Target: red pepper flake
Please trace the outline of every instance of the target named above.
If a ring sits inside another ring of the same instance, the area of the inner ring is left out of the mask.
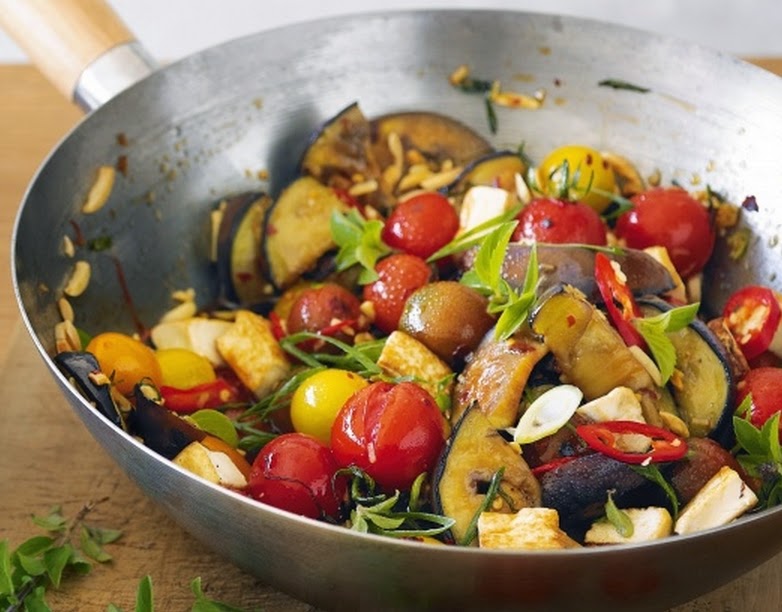
[[[127,135],[123,132],[121,132],[116,135],[116,140],[118,145],[124,147],[128,145],[128,140]]]
[[[569,314],[566,319],[567,321],[568,327],[573,327],[576,323],[576,319],[574,315],[570,314]]]
[[[117,160],[116,164],[116,168],[123,176],[127,177],[128,167],[128,159],[126,155],[120,155]]]
[[[756,200],[755,195],[751,195],[746,197],[742,203],[742,208],[748,211],[753,212],[759,212],[759,207]]]

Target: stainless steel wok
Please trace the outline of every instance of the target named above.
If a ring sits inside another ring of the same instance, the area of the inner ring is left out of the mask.
[[[94,109],[43,163],[21,206],[13,239],[13,279],[23,318],[46,365],[86,427],[141,488],[195,536],[232,561],[281,590],[326,609],[660,609],[692,599],[750,570],[782,549],[782,508],[752,516],[725,528],[646,545],[536,553],[438,547],[359,534],[264,507],[204,481],[172,465],[102,419],[53,366],[54,325],[60,320],[56,304],[74,261],[62,254],[62,238],[77,223],[85,235],[112,235],[111,254],[121,261],[139,318],[149,325],[171,306],[171,289],[194,287],[202,303],[208,302],[216,289],[207,258],[210,208],[221,195],[262,187],[274,193],[291,177],[309,131],[355,99],[368,116],[399,110],[433,110],[452,115],[489,136],[482,100],[451,88],[446,77],[458,64],[467,63],[478,78],[499,79],[509,90],[547,89],[547,100],[538,111],[498,109],[499,132],[490,139],[498,148],[515,147],[522,141],[533,158],[570,141],[615,151],[637,162],[643,176],[659,169],[665,181],[708,184],[738,202],[754,194],[761,210],[742,216],[755,237],[741,263],[728,261],[723,240],[705,282],[705,298],[718,309],[729,290],[752,280],[779,286],[777,237],[782,216],[778,155],[782,147],[782,79],[735,59],[688,43],[601,23],[551,15],[482,11],[424,11],[352,16],[300,24],[236,40],[197,54],[151,74]],[[77,324],[90,330],[133,329],[110,255],[90,252],[93,276],[86,294],[73,300]],[[115,163],[120,155],[127,156],[127,177],[119,176],[107,205],[97,214],[86,216],[79,211],[99,165]],[[597,86],[606,77],[650,87],[647,95]],[[122,82],[96,98],[80,93],[85,105],[101,104]],[[136,65],[130,82],[148,70],[131,51]],[[257,170],[269,170],[269,182],[258,181]]]

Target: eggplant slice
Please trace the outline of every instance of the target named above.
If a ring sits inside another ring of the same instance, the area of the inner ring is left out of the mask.
[[[684,420],[692,436],[703,437],[713,437],[721,442],[730,433],[734,391],[735,387],[730,356],[727,350],[707,324],[697,319],[678,332],[666,334],[676,348],[677,360],[676,369],[681,372],[676,384],[670,383],[669,387],[678,411],[678,416]],[[661,299],[645,298],[637,301],[645,316],[653,316],[671,309],[671,305]]]
[[[126,429],[125,423],[119,410],[111,395],[109,383],[102,384],[95,382],[94,375],[101,372],[97,359],[92,353],[77,351],[67,351],[59,353],[54,357],[54,361],[59,368],[64,373],[72,380],[79,390],[93,405],[98,412],[114,425],[122,429]]]
[[[540,507],[541,497],[540,486],[517,447],[506,441],[497,429],[478,408],[469,408],[455,427],[434,471],[433,503],[435,511],[456,520],[450,531],[456,542],[462,542],[472,520],[483,504],[489,484],[499,469],[504,469],[500,485],[500,492],[489,509],[494,512],[515,512],[524,507]]]
[[[524,175],[527,169],[527,165],[517,153],[510,151],[495,151],[468,163],[458,178],[447,189],[448,193],[454,195],[464,194],[472,186],[488,186],[501,188],[512,193],[516,192],[516,174]]]

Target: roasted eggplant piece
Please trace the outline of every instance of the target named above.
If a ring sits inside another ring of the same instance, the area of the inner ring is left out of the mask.
[[[597,302],[602,301],[594,279],[594,261],[596,250],[587,246],[543,244],[537,244],[537,253],[539,264],[539,291],[543,292],[550,288],[560,284],[571,285],[585,294],[590,301]],[[636,296],[651,295],[661,295],[674,287],[674,282],[666,268],[645,252],[632,249],[622,249],[615,252],[606,253],[609,258],[618,262],[627,278],[627,284]],[[528,264],[531,246],[520,243],[510,243],[508,247],[503,268],[503,276],[513,287],[522,287]],[[469,268],[473,263],[477,248],[466,254],[461,264],[465,268]]]
[[[216,240],[216,262],[220,301],[232,306],[251,306],[269,299],[269,291],[271,287],[264,273],[265,267],[262,257],[262,242],[264,231],[264,219],[271,202],[270,197],[258,192],[249,192],[234,196],[220,203],[218,210],[221,217]]]
[[[647,485],[649,481],[635,472],[629,465],[598,453],[592,453],[568,461],[541,475],[540,481],[543,506],[557,509],[563,526],[567,529],[587,523],[603,515],[608,491],[613,490],[613,498],[619,506],[623,505],[623,501],[635,495],[641,487]]]
[[[76,351],[60,352],[54,357],[54,361],[61,371],[75,383],[79,391],[94,405],[95,409],[110,422],[120,428],[126,429],[123,418],[111,395],[109,382],[96,382],[95,375],[101,372],[97,359],[91,353]]]
[[[457,380],[453,395],[452,421],[456,422],[470,405],[476,404],[476,408],[485,414],[491,423],[498,428],[505,428],[515,425],[518,419],[519,406],[523,393],[533,369],[548,352],[546,345],[533,338],[527,328],[527,333],[519,332],[507,341],[499,341],[495,339],[493,329],[488,332]]]
[[[348,207],[337,195],[332,188],[325,186],[313,177],[304,176],[291,183],[280,195],[269,210],[265,229],[264,246],[264,257],[268,270],[268,277],[277,289],[287,288],[300,278],[302,274],[314,267],[322,256],[335,247],[330,230],[330,219],[333,212],[345,212]]]
[[[652,425],[661,426],[659,401],[664,400],[664,394],[658,390],[650,375],[626,345],[619,334],[610,324],[603,313],[587,300],[583,293],[568,285],[561,285],[551,289],[543,295],[530,316],[530,324],[533,332],[539,336],[554,356],[562,378],[579,387],[588,401],[602,396],[619,386],[625,386],[639,393],[646,422]]]
[[[484,502],[487,489],[493,477],[500,469],[504,469],[500,486],[501,494],[497,496],[490,509],[495,512],[516,512],[521,508],[539,506],[541,500],[540,485],[516,447],[507,442],[484,414],[477,409],[470,407],[456,425],[436,467],[434,474],[433,501],[435,512],[451,517],[456,521],[450,531],[456,542],[462,542],[472,520]]]
[[[329,120],[313,135],[301,161],[301,173],[313,177],[325,185],[346,190],[353,184],[356,176],[372,179],[378,176],[379,170],[374,158],[370,140],[370,125],[357,103],[353,103]]]
[[[202,440],[207,436],[206,432],[197,428],[145,395],[142,389],[143,385],[137,385],[134,390],[134,402],[135,406],[128,418],[128,423],[131,433],[141,438],[146,446],[168,459],[173,459],[186,447],[193,442]]]
[[[488,154],[467,164],[458,178],[446,189],[449,194],[460,194],[477,185],[497,187],[504,189],[512,193],[516,192],[516,175],[520,173],[523,177],[528,167],[517,153],[509,151],[497,151]]]
[[[450,117],[432,112],[400,112],[379,117],[370,122],[371,139],[373,144],[374,156],[381,168],[393,163],[393,156],[388,147],[389,134],[395,133],[399,138],[404,150],[414,149],[427,160],[439,166],[448,159],[456,166],[462,166],[475,159],[486,155],[493,150],[491,144],[473,129]]]
[[[694,320],[689,326],[677,332],[667,334],[676,349],[677,359],[676,369],[682,373],[669,386],[678,410],[678,416],[684,420],[692,436],[704,437],[709,436],[722,441],[729,431],[732,414],[733,398],[735,388],[729,353],[710,328],[701,320]],[[672,307],[662,300],[654,298],[644,298],[637,301],[645,316],[652,316],[668,310]]]

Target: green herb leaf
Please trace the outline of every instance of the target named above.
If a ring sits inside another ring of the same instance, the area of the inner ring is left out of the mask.
[[[677,520],[679,512],[679,501],[675,491],[670,483],[667,481],[657,465],[651,462],[649,465],[630,465],[631,469],[648,480],[655,483],[662,488],[671,505],[673,521]]]
[[[673,309],[655,316],[634,319],[633,324],[646,342],[660,371],[663,383],[667,383],[673,373],[677,360],[676,352],[673,344],[666,334],[670,332],[675,332],[681,330],[694,320],[700,305],[699,303],[695,303]]]
[[[634,532],[634,526],[632,521],[627,513],[617,507],[613,499],[613,491],[609,489],[605,508],[606,518],[614,527],[619,535],[624,538],[631,538]]]
[[[345,213],[333,212],[330,221],[331,235],[339,249],[335,259],[338,271],[345,270],[355,265],[360,264],[362,268],[359,278],[359,283],[366,284],[372,282],[378,278],[375,267],[378,260],[392,251],[382,240],[383,221],[377,220],[367,220],[355,209],[351,209]]]
[[[201,584],[201,578],[197,576],[191,583],[191,590],[195,596],[196,600],[191,608],[191,612],[244,612],[242,609],[231,605],[208,598],[204,595]]]
[[[6,597],[14,593],[14,589],[12,575],[11,552],[9,542],[3,539],[0,543],[0,598]]]
[[[648,88],[636,85],[620,79],[612,79],[610,78],[599,81],[598,85],[604,87],[609,87],[614,89],[625,90],[641,93],[647,93],[652,91]]]
[[[496,134],[498,127],[498,120],[495,108],[491,98],[487,96],[485,99],[485,106],[487,118],[489,129],[492,134]]]
[[[52,532],[63,532],[67,526],[67,519],[62,515],[61,506],[54,506],[51,510],[48,516],[41,516],[33,515],[32,518],[33,523],[46,530]]]
[[[135,612],[154,612],[153,589],[151,576],[147,575],[140,580],[136,595]]]
[[[112,543],[118,540],[122,536],[123,532],[119,530],[103,528],[85,524],[84,526],[88,531],[91,537],[102,545]]]
[[[222,440],[234,448],[238,446],[239,440],[236,428],[233,421],[227,416],[218,410],[212,409],[201,409],[189,415],[188,418],[192,420],[198,428]]]
[[[24,598],[24,606],[25,612],[51,612],[51,609],[45,601],[45,588],[42,586],[37,586]]]
[[[113,241],[111,236],[105,235],[92,239],[87,242],[87,247],[90,251],[99,252],[107,250],[111,248]]]
[[[766,442],[762,435],[761,430],[752,425],[749,421],[737,416],[733,416],[733,422],[734,430],[737,442],[744,451],[750,455],[760,455],[765,456],[769,454],[767,449]]]
[[[47,550],[44,554],[43,562],[50,581],[56,587],[60,586],[63,571],[70,561],[73,549],[69,543],[65,545]]]
[[[99,541],[92,536],[86,527],[81,528],[80,547],[83,553],[88,557],[100,563],[108,562],[112,559],[111,555],[103,549]]]
[[[504,467],[502,467],[494,473],[489,484],[487,491],[481,504],[472,517],[467,529],[462,540],[459,544],[463,546],[469,546],[477,536],[477,527],[480,516],[483,512],[487,511],[491,506],[498,494],[504,473]]]

